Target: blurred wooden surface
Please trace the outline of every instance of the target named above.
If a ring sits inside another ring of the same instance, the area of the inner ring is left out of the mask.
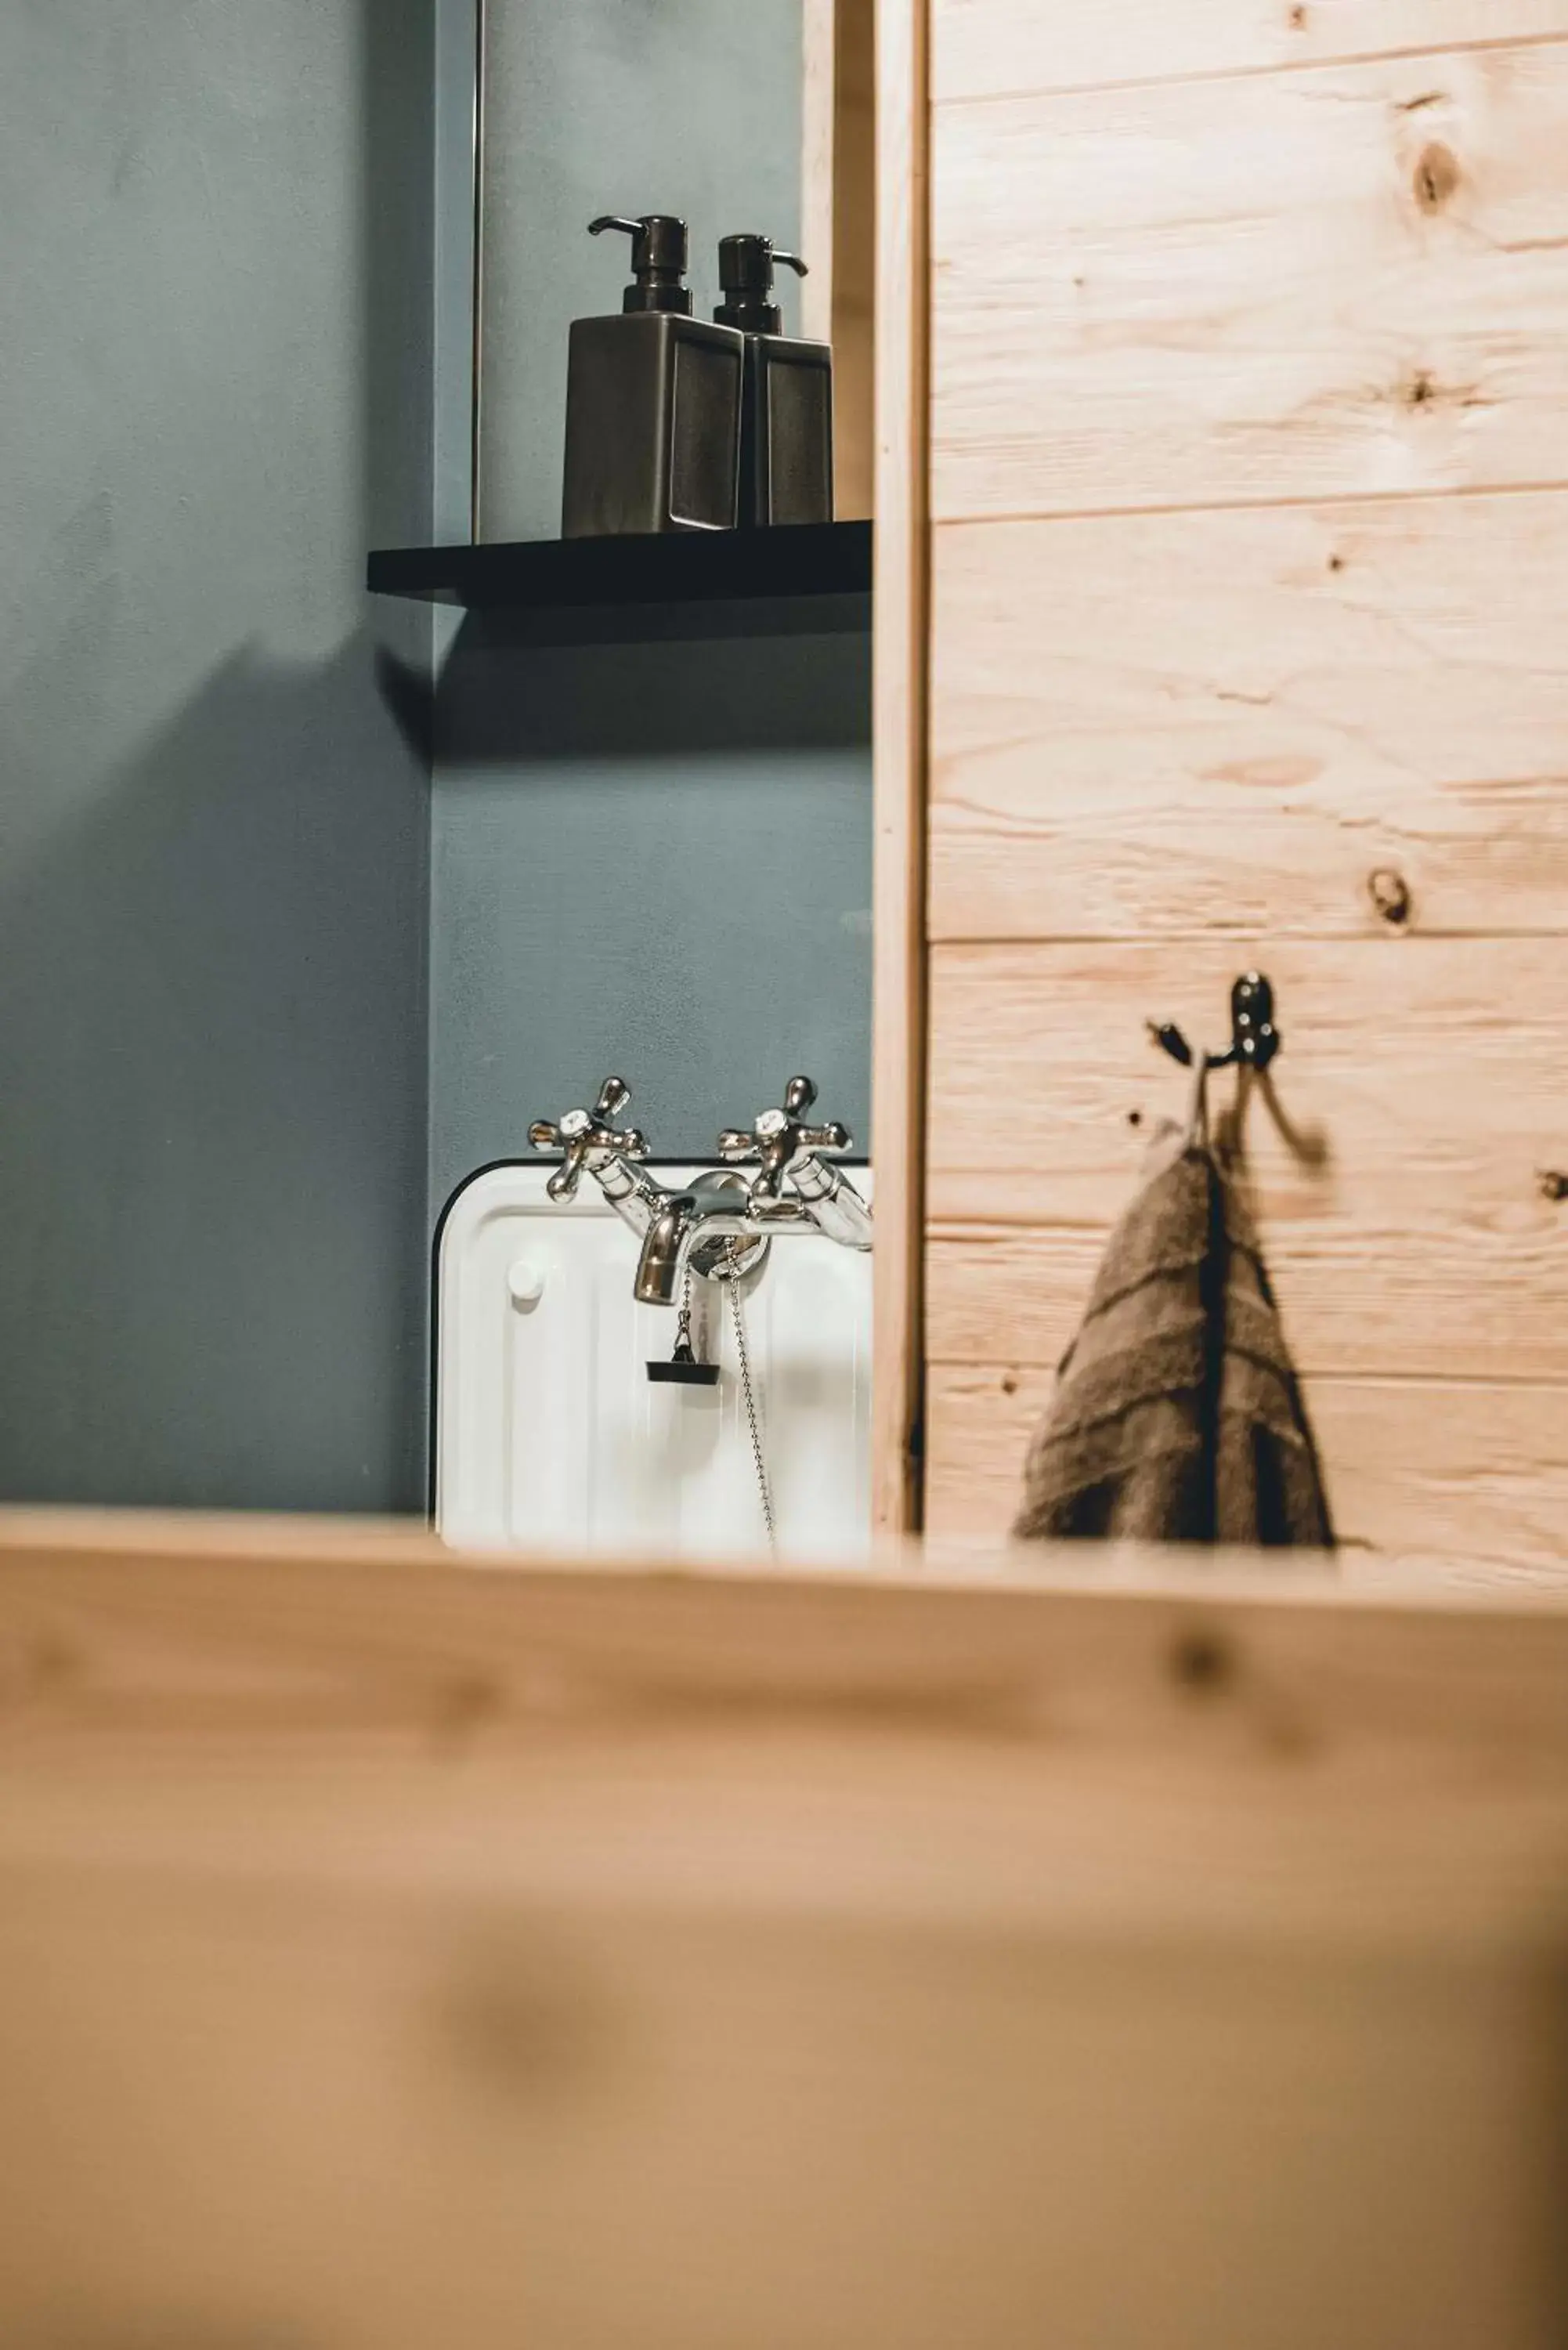
[[[991,1562],[991,1587],[946,1587],[961,1568],[910,1554],[895,1584],[527,1572],[443,1560],[431,1544],[354,1532],[194,1536],[0,1522],[0,2338],[22,2350],[431,2350],[940,2346],[1271,2345],[1271,2350],[1546,2350],[1568,2320],[1560,2238],[1568,2031],[1568,1610],[1553,1598],[1445,1596],[1440,1606],[1270,1562],[1097,1560],[1098,1590],[1044,1557]]]

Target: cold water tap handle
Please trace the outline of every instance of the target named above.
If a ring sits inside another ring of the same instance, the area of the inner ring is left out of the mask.
[[[801,1122],[816,1100],[816,1087],[808,1076],[797,1076],[789,1080],[783,1107],[761,1112],[751,1130],[725,1129],[717,1139],[721,1157],[732,1163],[761,1163],[751,1187],[753,1198],[780,1198],[786,1178],[824,1150],[844,1151],[853,1147],[848,1130],[835,1120],[814,1128]]]
[[[559,1201],[575,1196],[584,1171],[596,1159],[605,1162],[617,1158],[640,1159],[648,1157],[648,1143],[639,1128],[617,1129],[612,1122],[629,1104],[631,1092],[621,1078],[613,1076],[606,1078],[593,1108],[568,1109],[556,1122],[536,1121],[529,1128],[529,1142],[537,1150],[559,1149],[563,1154],[562,1165],[549,1177],[545,1188],[551,1199]]]

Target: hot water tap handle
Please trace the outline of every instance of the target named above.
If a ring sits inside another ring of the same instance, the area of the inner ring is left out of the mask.
[[[563,1164],[547,1179],[546,1191],[553,1201],[563,1201],[574,1197],[585,1169],[594,1157],[641,1159],[648,1156],[648,1146],[642,1133],[634,1128],[618,1130],[610,1122],[625,1109],[632,1096],[623,1079],[613,1076],[606,1078],[592,1110],[574,1107],[555,1122],[536,1121],[529,1128],[529,1142],[536,1150],[561,1149]]]
[[[721,1157],[732,1163],[760,1162],[760,1170],[751,1185],[753,1197],[779,1199],[787,1176],[823,1150],[846,1151],[853,1146],[848,1130],[836,1121],[812,1128],[801,1122],[817,1098],[817,1089],[808,1076],[797,1076],[789,1080],[783,1107],[765,1110],[758,1117],[751,1132],[728,1128],[720,1134],[718,1147]]]

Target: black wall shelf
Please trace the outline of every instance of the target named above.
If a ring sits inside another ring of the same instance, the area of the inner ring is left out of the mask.
[[[550,609],[688,603],[766,601],[867,594],[872,585],[872,524],[867,520],[764,529],[379,550],[368,556],[368,588],[376,593],[478,609]]]

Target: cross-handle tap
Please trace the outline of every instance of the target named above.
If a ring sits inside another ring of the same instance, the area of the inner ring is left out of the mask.
[[[814,1159],[823,1150],[845,1151],[852,1146],[848,1130],[836,1121],[811,1128],[801,1121],[817,1099],[817,1088],[808,1076],[797,1076],[789,1080],[783,1107],[763,1111],[750,1131],[725,1128],[717,1139],[720,1156],[731,1163],[760,1162],[760,1170],[750,1185],[754,1199],[780,1198],[785,1180]]]
[[[606,1078],[592,1110],[574,1107],[556,1121],[536,1121],[529,1128],[529,1142],[536,1150],[558,1149],[563,1152],[562,1165],[550,1175],[545,1187],[551,1199],[558,1201],[574,1198],[585,1170],[599,1174],[615,1161],[644,1159],[649,1149],[641,1131],[634,1128],[618,1129],[611,1123],[628,1105],[631,1092],[620,1077],[612,1076]]]
[[[802,1122],[816,1100],[816,1087],[807,1076],[791,1078],[782,1107],[762,1112],[750,1132],[726,1128],[718,1139],[719,1155],[731,1163],[758,1163],[759,1170],[749,1185],[753,1211],[762,1221],[778,1212],[786,1182],[820,1232],[844,1245],[862,1250],[871,1247],[871,1211],[841,1170],[824,1164],[820,1152],[849,1150],[853,1143],[846,1128],[834,1120],[814,1128]]]

